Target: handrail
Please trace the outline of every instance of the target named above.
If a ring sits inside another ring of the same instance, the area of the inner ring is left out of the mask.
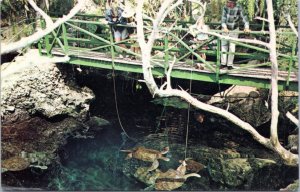
[[[90,14],[78,13],[74,16],[81,17],[86,17],[103,19],[106,17],[102,15]],[[177,21],[177,23],[182,24],[193,24],[196,22],[193,20],[191,21]],[[221,26],[221,22],[208,22],[205,24],[210,25],[216,25]],[[250,22],[250,26],[255,26],[259,27],[264,26],[263,24],[251,23]],[[173,23],[176,21],[172,19],[165,19],[164,22],[169,23]],[[290,26],[288,25],[278,25],[277,28],[290,28]],[[57,12],[50,12],[50,14],[57,15],[64,15],[62,14],[57,14]],[[148,19],[143,19],[146,21],[151,21]],[[296,29],[299,26],[295,26]]]

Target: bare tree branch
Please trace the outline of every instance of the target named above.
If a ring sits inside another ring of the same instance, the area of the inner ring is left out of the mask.
[[[287,118],[293,122],[296,126],[299,126],[299,120],[295,117],[289,112],[286,113]]]
[[[28,0],[29,4],[33,7],[35,11],[39,13],[45,20],[46,24],[46,27],[51,27],[49,26],[53,25],[53,22],[50,16],[47,15],[43,10],[39,8],[33,0]]]
[[[74,7],[69,13],[68,15],[64,16],[63,17],[56,20],[56,22],[51,25],[47,26],[47,28],[43,30],[40,30],[31,35],[31,36],[23,38],[20,40],[16,42],[14,42],[4,46],[1,46],[1,55],[4,54],[14,51],[18,50],[37,41],[46,35],[50,33],[59,26],[70,19],[82,8],[85,3],[85,0],[78,0],[78,2]]]
[[[234,41],[241,42],[249,43],[252,44],[261,45],[265,47],[269,48],[269,44],[259,40],[255,39],[251,39],[239,38],[235,38],[219,34],[219,33],[209,31],[201,29],[197,30],[202,33],[208,34],[211,35],[218,37],[222,39]]]
[[[176,57],[174,56],[173,62],[169,64],[168,70],[166,75],[167,77],[167,90],[171,90],[172,89],[171,84],[171,73],[174,65],[176,61]]]
[[[162,16],[162,18],[159,24],[160,25],[167,15],[168,14],[174,9],[178,6],[183,3],[183,0],[178,0],[177,2],[168,8]]]
[[[257,16],[253,19],[261,20],[267,22],[269,22],[268,19]]]
[[[169,13],[166,10],[169,8],[174,1],[175,0],[164,0],[162,4],[158,13],[153,23],[153,28],[152,32],[149,37],[148,44],[150,49],[152,49],[154,42],[159,33],[159,28],[158,30],[159,25],[163,20],[164,19],[163,16],[165,16]],[[169,11],[171,11],[170,8]],[[181,1],[183,0],[179,0]]]
[[[271,66],[272,71],[271,84],[271,112],[272,116],[271,121],[271,126],[270,130],[271,134],[270,138],[273,145],[276,146],[281,144],[279,144],[278,135],[278,118],[279,114],[278,107],[278,66],[276,48],[276,34],[274,17],[273,12],[273,7],[272,0],[268,0],[266,1],[267,5],[267,9],[269,24],[270,40],[269,45],[270,55],[270,59],[272,63],[272,68]]]
[[[291,27],[292,31],[294,32],[298,39],[298,33],[295,27],[295,26],[292,21],[291,18],[290,14],[285,14],[285,16],[288,22],[290,27]]]

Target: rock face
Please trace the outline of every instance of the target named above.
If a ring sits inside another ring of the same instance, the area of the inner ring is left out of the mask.
[[[56,158],[55,152],[58,147],[62,145],[67,137],[79,131],[89,129],[82,122],[86,120],[89,109],[89,105],[94,97],[93,93],[88,87],[81,88],[75,85],[74,80],[68,76],[63,74],[55,64],[37,64],[43,59],[35,52],[31,51],[25,55],[19,58],[15,62],[2,65],[1,71],[2,75],[1,84],[1,92],[2,144],[2,160],[17,156],[26,156],[32,164],[37,166],[46,165]]]
[[[7,68],[3,67],[2,77],[1,96],[2,116],[5,123],[11,120],[11,116],[20,112],[28,112],[29,115],[39,114],[49,118],[59,115],[64,115],[77,118],[79,117],[84,118],[89,109],[89,103],[94,97],[94,96],[91,90],[87,88],[80,88],[72,85],[72,82],[67,82],[65,78],[55,64],[45,64],[32,66],[28,65],[23,68],[15,65],[22,65],[22,60],[11,64]],[[17,67],[16,71],[9,71],[13,67]]]
[[[251,124],[252,126],[257,127],[271,120],[271,116],[269,108],[267,102],[260,92],[256,88],[250,87],[238,86],[234,86],[236,87],[232,87],[221,93],[216,94],[207,104],[212,104],[222,108],[227,109],[231,112],[236,115],[243,120]],[[223,95],[225,97],[219,97]]]

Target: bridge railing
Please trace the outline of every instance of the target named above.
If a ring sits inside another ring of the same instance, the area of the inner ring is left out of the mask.
[[[263,47],[239,42],[234,42],[237,46],[237,51],[233,53],[229,52],[221,52],[221,43],[222,39],[211,35],[208,40],[199,43],[191,41],[189,33],[188,22],[180,22],[181,27],[174,27],[170,30],[167,28],[161,28],[161,32],[162,38],[157,40],[153,48],[153,56],[151,61],[155,67],[157,65],[166,69],[170,61],[172,56],[176,56],[178,62],[190,63],[192,68],[195,63],[199,63],[203,64],[205,68],[211,72],[216,74],[217,81],[220,75],[234,71],[245,70],[249,68],[266,67],[270,67],[269,54],[269,50]],[[118,43],[114,42],[112,31],[110,26],[103,22],[103,17],[96,16],[92,17],[84,15],[80,15],[63,24],[51,34],[46,36],[39,44],[39,50],[45,49],[48,56],[51,56],[51,51],[55,46],[59,46],[67,55],[72,54],[68,51],[71,49],[77,51],[77,53],[90,51],[103,52],[113,59],[118,58],[118,54],[124,53],[129,56],[137,59],[141,57],[140,53],[135,52],[119,45],[123,44],[129,47],[136,43],[136,38],[129,38]],[[291,71],[296,70],[297,66],[296,45],[298,41],[294,41],[292,45],[281,46],[278,50],[278,62],[283,65],[283,70],[288,71],[289,75],[287,81],[287,86],[289,83],[289,78]],[[224,72],[220,72],[221,54],[234,54],[239,68]],[[247,37],[260,39],[264,39],[268,32],[264,31],[252,31]],[[282,36],[289,36],[294,35],[292,32],[277,32]],[[146,37],[152,28],[145,26]],[[256,64],[248,64],[252,60],[256,60]],[[220,34],[222,30],[211,30]],[[234,33],[244,33],[239,31],[234,31]],[[206,53],[206,59],[202,56]]]

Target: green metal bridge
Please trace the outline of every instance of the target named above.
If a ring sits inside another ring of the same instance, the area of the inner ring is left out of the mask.
[[[153,54],[151,60],[153,67],[153,74],[158,77],[163,77],[173,56],[177,58],[176,63],[171,74],[172,78],[190,79],[197,81],[214,82],[214,83],[238,85],[251,86],[261,88],[270,88],[271,70],[271,64],[269,60],[269,50],[263,47],[251,45],[245,43],[237,42],[237,52],[227,54],[235,54],[234,70],[220,70],[221,42],[220,38],[212,36],[207,40],[201,43],[191,41],[188,31],[189,22],[177,22],[175,27],[170,31],[166,31],[163,35],[162,39],[158,39],[153,49]],[[141,55],[130,50],[130,47],[137,47],[136,39],[130,38],[118,43],[114,42],[110,27],[103,22],[103,17],[92,15],[77,15],[41,40],[38,45],[41,54],[45,54],[49,56],[63,56],[67,55],[72,59],[67,63],[78,65],[107,69],[138,73],[142,73],[142,68]],[[282,42],[277,42],[278,46],[279,77],[278,82],[280,90],[290,90],[297,91],[298,87],[298,62],[296,53],[297,51],[297,39],[291,43],[286,43],[285,37],[296,36],[291,32],[278,32]],[[248,35],[240,34],[246,37],[267,40],[268,32],[263,30],[264,26],[261,30],[254,30]],[[175,21],[165,21],[166,26],[170,23]],[[121,47],[120,44],[125,44],[128,48]],[[149,28],[145,27],[147,37]],[[211,30],[220,33],[220,30]],[[202,58],[204,53],[207,58]]]

